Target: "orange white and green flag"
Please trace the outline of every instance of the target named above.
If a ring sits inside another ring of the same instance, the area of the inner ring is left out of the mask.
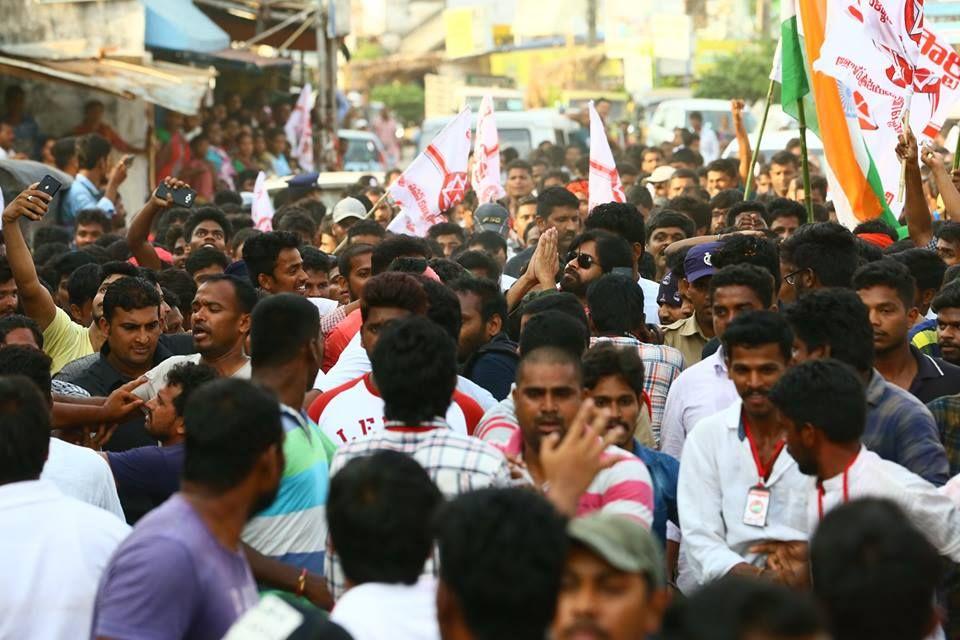
[[[799,101],[804,100],[804,113],[807,127],[821,139],[824,147],[825,164],[824,169],[839,221],[850,229],[863,221],[880,218],[895,228],[901,227],[889,206],[894,194],[884,184],[862,130],[855,99],[850,91],[836,79],[817,69],[827,32],[828,0],[781,0],[781,40],[778,49],[780,56],[781,101],[786,112],[797,118]]]

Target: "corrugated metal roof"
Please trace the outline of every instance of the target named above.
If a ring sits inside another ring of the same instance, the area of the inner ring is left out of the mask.
[[[148,63],[128,61],[110,58],[71,60],[50,60],[30,59],[0,55],[0,71],[16,76],[45,78],[98,90],[129,99],[139,99],[189,115],[198,113],[201,100],[208,89],[210,80],[216,75],[216,71],[157,61]]]

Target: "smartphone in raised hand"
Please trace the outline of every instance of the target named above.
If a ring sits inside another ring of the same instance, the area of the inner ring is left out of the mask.
[[[193,206],[196,195],[195,191],[186,187],[174,189],[170,189],[165,182],[161,182],[157,188],[156,193],[157,197],[165,200],[168,194],[171,195],[174,203],[180,206],[189,208]]]
[[[44,176],[38,185],[37,189],[49,195],[51,198],[55,196],[62,186],[62,184],[49,174]]]

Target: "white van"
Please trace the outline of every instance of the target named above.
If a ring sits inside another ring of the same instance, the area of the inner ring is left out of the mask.
[[[674,140],[674,132],[676,128],[689,128],[689,114],[696,111],[701,113],[705,122],[715,131],[720,131],[721,120],[725,120],[732,129],[732,117],[730,109],[730,101],[717,99],[673,99],[660,102],[650,119],[647,134],[647,142],[651,145],[657,145]],[[756,125],[756,120],[749,110],[744,110],[744,123],[748,132],[752,132]]]
[[[509,111],[495,111],[495,118],[499,136],[499,145],[501,150],[511,146],[518,152],[520,158],[527,158],[540,143],[548,141],[561,147],[571,142],[570,133],[579,129],[579,124],[554,110],[540,109],[517,112]],[[426,119],[423,123],[417,150],[422,151],[447,123],[453,120],[454,116]],[[471,128],[475,133],[477,114],[474,110]]]

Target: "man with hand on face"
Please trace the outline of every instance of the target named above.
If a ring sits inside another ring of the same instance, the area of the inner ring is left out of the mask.
[[[243,258],[248,268],[250,278],[255,287],[266,294],[289,293],[305,296],[308,277],[303,267],[303,261],[299,250],[300,238],[292,232],[273,231],[253,236],[243,246]]]
[[[167,373],[166,384],[157,395],[143,405],[146,418],[144,427],[148,434],[158,442],[160,446],[144,446],[121,452],[105,452],[101,453],[110,466],[119,491],[129,494],[136,493],[144,495],[157,506],[176,492],[180,485],[180,476],[183,466],[185,428],[183,415],[186,404],[190,397],[200,386],[217,378],[217,372],[208,366],[186,362],[176,365]]]
[[[611,640],[643,640],[658,632],[668,601],[662,555],[652,534],[629,518],[616,514],[599,513],[571,520],[566,527],[569,545],[557,602],[557,610],[552,627],[552,637],[559,640],[587,637]]]
[[[798,469],[795,461],[783,450],[785,443],[776,408],[769,399],[769,391],[786,370],[791,360],[793,335],[785,320],[772,311],[755,311],[743,315],[732,322],[723,334],[723,348],[729,373],[741,400],[715,415],[702,420],[686,438],[681,463],[678,490],[679,513],[683,542],[678,586],[686,593],[727,574],[783,577],[763,567],[765,558],[752,549],[756,545],[766,542],[768,550],[778,543],[808,539],[805,498],[812,484]]]
[[[550,229],[556,229],[557,237],[557,251],[560,256],[565,255],[576,234],[580,231],[581,223],[579,212],[579,201],[576,196],[563,187],[550,187],[537,196],[536,223],[542,233]],[[516,278],[529,271],[528,265],[532,260],[535,247],[528,247],[509,260],[502,271],[507,275]]]
[[[609,417],[606,412],[597,410],[594,401],[586,400],[580,359],[568,351],[553,347],[540,347],[524,354],[519,366],[513,398],[521,435],[504,447],[505,455],[522,461],[529,480],[537,487],[542,487],[550,476],[549,455],[552,448],[568,439],[593,438],[602,435],[605,446],[601,459],[605,467],[598,472],[582,495],[568,496],[566,505],[557,505],[567,515],[582,515],[594,512],[615,513],[633,519],[648,530],[653,523],[654,505],[650,474],[642,460],[612,444],[623,439],[619,426],[608,431]]]
[[[615,270],[622,269],[632,276],[634,264],[634,254],[629,244],[620,237],[604,231],[595,230],[584,232],[574,239],[565,258],[565,264],[559,285],[560,290],[576,295],[580,302],[586,306],[587,288],[602,276]]]

